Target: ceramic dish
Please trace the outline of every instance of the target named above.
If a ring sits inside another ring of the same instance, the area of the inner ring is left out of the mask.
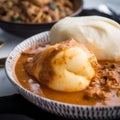
[[[61,116],[68,118],[81,119],[115,119],[119,119],[120,117],[120,106],[91,106],[77,105],[64,103],[52,100],[42,97],[39,96],[29,91],[21,86],[15,79],[13,73],[13,69],[16,62],[17,57],[21,54],[21,52],[25,50],[28,47],[32,45],[36,45],[39,42],[45,43],[49,41],[49,31],[47,31],[33,36],[27,39],[15,47],[9,55],[6,61],[5,68],[6,73],[10,81],[13,85],[23,97],[24,97],[29,101],[33,103],[37,106],[47,111],[55,114]]]

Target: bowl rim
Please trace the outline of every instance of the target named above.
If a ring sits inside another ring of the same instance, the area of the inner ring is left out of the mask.
[[[19,23],[15,22],[8,21],[0,20],[1,23],[8,24],[18,25],[22,25],[31,26],[29,25],[33,26],[44,25],[48,25],[56,23],[58,20],[52,21],[53,22],[39,23],[20,23],[18,22]],[[69,14],[69,17],[74,17],[78,15],[78,14],[82,12],[84,3],[84,0],[80,0],[80,5],[78,9],[74,11],[70,16]],[[68,17],[68,16],[64,16],[67,17]],[[62,19],[62,18],[61,17],[61,19]],[[60,19],[59,18],[59,20],[60,20]]]
[[[81,105],[66,103],[58,101],[57,101],[47,98],[40,96],[28,90],[21,85],[16,81],[14,76],[13,73],[13,68],[15,64],[15,57],[17,58],[20,54],[23,51],[27,48],[24,48],[24,50],[22,50],[22,48],[19,47],[23,46],[26,42],[28,48],[28,45],[31,46],[33,45],[29,43],[34,41],[36,45],[37,42],[42,42],[40,38],[43,35],[48,35],[49,38],[49,35],[50,31],[44,31],[46,32],[42,32],[34,35],[24,40],[15,47],[13,49],[8,55],[5,63],[5,72],[10,82],[19,88],[23,91],[27,92],[30,95],[39,99],[41,99],[47,102],[52,102],[60,105],[69,106],[69,108],[73,107],[82,108],[80,107],[84,108],[93,109],[91,108],[95,109],[98,108],[111,109],[116,108],[120,108],[120,105],[113,105],[109,106],[111,105],[107,106],[109,105],[105,106],[103,106],[97,105],[99,106],[89,105]],[[15,56],[12,55],[16,52],[20,52],[16,55],[18,56],[15,55]],[[11,66],[10,61],[14,62],[13,63]],[[20,51],[17,51],[17,49],[20,49]],[[22,94],[19,92],[18,90],[19,94]],[[11,68],[12,65],[12,70]],[[47,40],[46,42],[48,42]]]

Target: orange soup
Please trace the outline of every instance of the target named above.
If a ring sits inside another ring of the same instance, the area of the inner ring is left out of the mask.
[[[25,70],[24,64],[34,56],[34,54],[36,54],[35,50],[35,47],[33,47],[34,49],[28,49],[19,56],[17,61],[16,62],[14,73],[16,80],[17,81],[25,88],[30,91],[40,96],[42,96],[49,99],[57,101],[71,104],[84,105],[96,105],[94,106],[102,105],[100,106],[107,105],[120,105],[120,62],[110,61],[98,61],[100,67],[99,68],[97,72],[97,75],[92,79],[90,84],[88,88],[84,90],[77,92],[62,92],[53,90],[44,85],[37,82],[32,76],[28,75],[26,71]],[[40,51],[41,49],[37,50],[36,51]],[[31,51],[31,54],[27,54],[30,53]],[[44,47],[43,45],[42,47]]]

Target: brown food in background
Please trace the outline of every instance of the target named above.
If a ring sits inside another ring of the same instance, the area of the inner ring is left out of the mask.
[[[72,2],[69,0],[43,0],[45,1],[41,0],[1,0],[0,3],[0,19],[6,21],[22,23],[43,23],[55,21],[60,19],[66,16],[70,15],[74,12],[74,8]]]

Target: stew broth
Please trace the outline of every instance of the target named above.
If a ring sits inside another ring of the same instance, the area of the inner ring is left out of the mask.
[[[94,106],[101,105],[120,105],[120,97],[118,96],[117,95],[117,90],[112,88],[110,92],[111,94],[108,98],[102,99],[98,97],[90,98],[85,96],[86,92],[86,90],[85,90],[78,92],[70,92],[72,93],[62,92],[56,91],[49,88],[42,84],[40,84],[36,81],[30,76],[27,74],[24,68],[24,65],[29,58],[30,57],[32,57],[32,55],[23,54],[22,53],[16,62],[15,68],[15,72],[14,74],[16,79],[23,87],[36,94],[43,97],[57,101],[63,102],[66,103],[82,105],[96,105]],[[99,61],[100,65],[103,66],[106,64],[106,61]],[[120,66],[120,62],[113,62],[116,64],[119,66]],[[120,76],[118,76],[120,82]]]

